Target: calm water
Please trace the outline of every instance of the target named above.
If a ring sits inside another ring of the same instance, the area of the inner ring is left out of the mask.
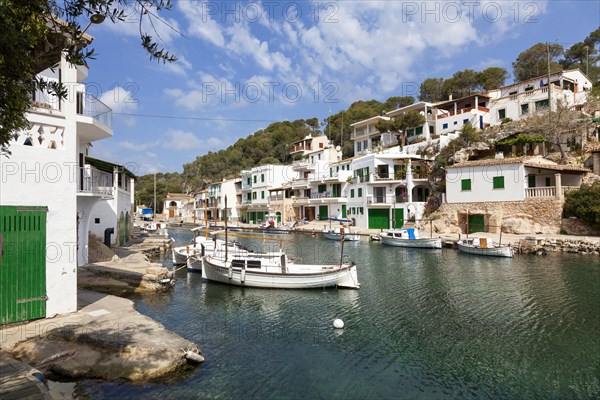
[[[173,292],[135,299],[138,310],[202,347],[206,362],[198,368],[184,372],[169,384],[129,385],[83,381],[76,384],[74,395],[81,398],[253,399],[497,399],[512,398],[543,399],[600,398],[600,261],[598,257],[551,255],[545,257],[519,256],[511,260],[469,256],[447,249],[442,251],[392,248],[376,243],[345,243],[345,252],[359,267],[360,290],[326,290],[292,291],[240,288],[203,281],[200,275],[179,271]],[[339,262],[340,243],[298,235],[282,236],[293,241],[285,246],[306,262]],[[177,241],[184,242],[191,238],[187,231],[172,231]],[[332,330],[332,320],[342,318],[347,326],[341,331]],[[261,242],[241,238],[244,243],[260,247]]]

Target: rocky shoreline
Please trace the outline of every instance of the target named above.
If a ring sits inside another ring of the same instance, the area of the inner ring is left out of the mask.
[[[523,254],[527,254],[544,255],[548,252],[552,252],[575,253],[583,255],[591,255],[600,256],[600,241],[594,241],[586,239],[558,239],[554,238],[546,239],[527,238],[519,240],[517,243],[511,243],[516,252]]]

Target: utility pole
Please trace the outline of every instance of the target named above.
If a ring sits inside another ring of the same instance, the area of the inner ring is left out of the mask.
[[[154,191],[153,208],[153,221],[157,220],[156,219],[155,216],[157,208],[156,199],[156,173],[154,173]]]
[[[546,42],[547,50],[547,69],[548,89],[548,106],[550,111],[552,111],[551,87],[550,78],[550,50],[548,42]]]

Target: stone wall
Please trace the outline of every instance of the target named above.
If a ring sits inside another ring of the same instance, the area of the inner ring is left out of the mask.
[[[520,234],[556,234],[560,232],[562,218],[563,200],[551,198],[549,199],[528,199],[524,201],[506,202],[488,202],[443,204],[432,216],[434,233],[462,233],[466,231],[466,219],[467,211],[471,214],[483,214],[487,232],[500,233],[500,226],[503,233]]]
[[[541,255],[546,254],[547,251],[574,253],[592,255],[600,255],[600,242],[582,239],[523,239],[514,247],[517,252],[527,254],[536,254]]]

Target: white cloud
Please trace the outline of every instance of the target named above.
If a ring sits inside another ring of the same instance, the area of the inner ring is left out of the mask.
[[[206,139],[200,139],[192,132],[180,130],[168,130],[165,134],[166,138],[163,142],[163,146],[172,150],[206,150],[215,147],[219,147],[225,143],[217,137],[210,137]]]
[[[118,86],[102,94],[100,100],[109,107],[116,113],[122,113],[131,112],[136,110],[138,106],[138,100],[134,96],[134,92],[128,90],[122,87]]]
[[[178,58],[176,62],[159,63],[159,68],[164,71],[168,72],[184,77],[188,77],[188,72],[192,70],[193,66],[191,62],[184,57],[186,56],[178,55]]]
[[[218,3],[213,2],[210,4],[206,1],[200,1],[196,2],[188,1],[178,1],[178,7],[185,16],[189,24],[188,29],[188,34],[191,36],[198,37],[207,41],[218,47],[225,47],[225,38],[221,26],[211,17],[210,13],[211,7]]]

